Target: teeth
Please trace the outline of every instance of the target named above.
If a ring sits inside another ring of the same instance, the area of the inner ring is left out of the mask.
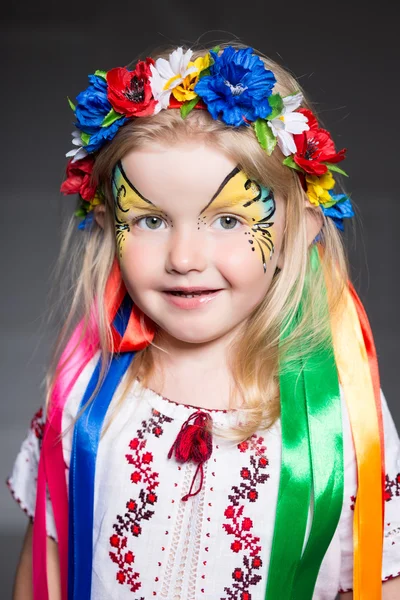
[[[174,295],[177,295],[188,298],[192,298],[199,295],[206,294],[210,293],[210,291],[195,292],[190,294],[185,294],[181,292],[175,291],[170,292]]]

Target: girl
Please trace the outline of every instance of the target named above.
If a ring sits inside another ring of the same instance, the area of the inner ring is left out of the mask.
[[[187,600],[201,599],[296,600],[347,598],[399,598],[400,585],[400,441],[380,386],[373,340],[364,310],[349,280],[339,230],[352,212],[349,198],[332,190],[346,150],[337,151],[328,131],[322,129],[296,81],[282,67],[246,46],[225,44],[210,50],[172,49],[129,67],[96,72],[89,77],[89,85],[71,105],[76,125],[63,193],[80,193],[81,238],[63,256],[80,270],[50,372],[46,405],[36,414],[7,484],[34,523],[28,527],[15,584],[14,598],[100,600],[112,598]]]

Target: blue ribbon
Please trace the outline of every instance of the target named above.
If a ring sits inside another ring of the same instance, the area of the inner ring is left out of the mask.
[[[74,429],[69,478],[69,550],[68,573],[68,600],[90,600],[91,594],[93,539],[93,516],[95,471],[98,448],[103,422],[114,393],[133,358],[136,352],[128,352],[113,357],[107,374],[96,397],[86,410],[76,422]],[[101,358],[94,371],[81,402],[79,410],[81,410],[94,392],[100,375],[101,363]]]

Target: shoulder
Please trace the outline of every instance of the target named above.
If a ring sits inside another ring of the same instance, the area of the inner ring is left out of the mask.
[[[88,385],[93,375],[100,356],[100,352],[97,352],[84,367],[72,387],[72,388],[64,402],[64,406],[62,407],[63,413],[63,430],[74,422],[78,413],[80,405]]]

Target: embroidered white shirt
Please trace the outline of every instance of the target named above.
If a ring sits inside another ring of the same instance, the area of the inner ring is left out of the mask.
[[[135,381],[125,401],[115,414],[112,423],[100,442],[96,464],[93,543],[92,599],[147,600],[154,598],[165,600],[264,600],[279,484],[281,453],[281,432],[279,419],[270,430],[257,432],[248,442],[237,444],[214,435],[212,456],[204,464],[204,481],[200,492],[185,502],[180,499],[188,492],[196,467],[194,463],[179,464],[174,457],[168,460],[168,453],[183,423],[199,407],[174,403]],[[342,395],[345,473],[343,508],[338,526],[323,560],[312,600],[334,600],[338,592],[352,590],[353,554],[353,511],[357,488],[355,455],[346,406]],[[382,393],[386,459],[385,531],[382,580],[400,575],[400,441],[392,417]],[[30,517],[34,517],[37,473],[44,418],[42,409],[35,415],[7,483],[13,495]],[[62,420],[64,431],[72,424],[95,364],[95,358],[85,368],[66,403]],[[241,412],[201,409],[211,415],[214,423],[223,428],[234,422]],[[67,484],[73,429],[69,428],[63,439]],[[57,538],[49,497],[47,503],[47,529],[50,536]],[[113,398],[108,414],[112,413],[120,395],[122,383]],[[282,533],[290,544],[290,531]],[[199,478],[195,481],[194,490],[199,487]],[[312,517],[309,512],[308,534]]]

